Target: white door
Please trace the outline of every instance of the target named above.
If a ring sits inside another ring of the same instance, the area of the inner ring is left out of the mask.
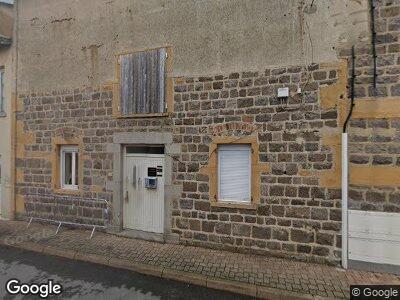
[[[124,173],[123,218],[123,222],[124,228],[156,233],[163,233],[164,225],[164,155],[154,154],[126,154],[125,158]],[[153,189],[146,188],[145,183],[146,177],[153,177],[157,178],[157,187]]]
[[[359,261],[400,266],[400,214],[396,213],[377,212],[350,210],[348,212],[348,256],[349,260]]]

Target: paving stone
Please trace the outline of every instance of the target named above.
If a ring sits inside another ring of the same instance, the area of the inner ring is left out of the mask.
[[[165,244],[121,237],[114,235],[98,232],[90,239],[90,232],[78,229],[73,230],[65,229],[60,231],[57,235],[45,236],[34,241],[29,241],[29,237],[34,236],[38,232],[55,232],[55,226],[32,223],[30,227],[26,229],[26,223],[19,221],[0,221],[0,230],[1,242],[10,241],[12,237],[22,236],[25,240],[18,246],[29,248],[35,251],[43,251],[50,254],[68,257],[70,253],[76,253],[75,259],[86,260],[129,269],[157,276],[178,280],[180,276],[186,276],[195,284],[206,285],[204,274],[207,278],[207,286],[238,292],[245,290],[254,295],[258,291],[255,285],[266,288],[258,296],[274,293],[290,296],[296,296],[302,299],[313,296],[344,298],[349,295],[349,285],[354,284],[400,284],[400,276],[386,274],[352,270],[344,270],[330,266],[273,257],[228,252],[219,250],[172,244]],[[224,281],[228,277],[239,282],[255,284],[254,289],[240,284]],[[327,236],[322,236],[324,243],[331,243],[331,238]]]

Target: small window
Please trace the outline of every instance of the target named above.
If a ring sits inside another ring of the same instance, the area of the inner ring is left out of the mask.
[[[251,146],[247,144],[241,144],[229,145],[218,145],[218,201],[225,202],[230,202],[247,203],[251,202]]]
[[[128,54],[121,55],[120,67],[121,87],[121,96],[120,111],[123,116],[138,114],[165,113],[166,109],[165,93],[166,87],[166,61],[167,53],[165,48]]]
[[[4,73],[4,68],[0,66],[0,113],[3,113],[4,111],[4,100],[5,102],[4,87],[5,83],[3,82],[5,81],[4,77],[5,71]]]
[[[60,156],[61,162],[61,187],[64,189],[78,189],[79,184],[78,171],[79,165],[78,150],[78,146],[62,146],[60,152],[61,150]]]

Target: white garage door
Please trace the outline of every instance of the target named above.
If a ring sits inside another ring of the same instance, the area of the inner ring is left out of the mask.
[[[348,259],[356,261],[367,262],[381,264],[396,265],[400,267],[400,214],[394,213],[373,212],[349,210],[348,215]]]

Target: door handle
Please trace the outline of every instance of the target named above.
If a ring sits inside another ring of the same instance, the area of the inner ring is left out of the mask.
[[[135,189],[136,187],[136,182],[137,172],[136,165],[134,165],[132,169],[132,184]]]

